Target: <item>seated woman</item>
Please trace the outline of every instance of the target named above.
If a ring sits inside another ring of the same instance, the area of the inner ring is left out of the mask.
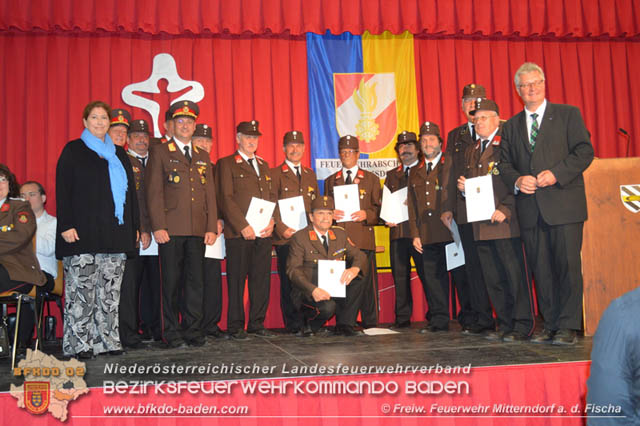
[[[24,293],[29,293],[34,285],[41,286],[45,285],[46,279],[40,268],[33,246],[32,240],[36,230],[36,220],[29,203],[17,197],[19,188],[15,176],[6,165],[0,164],[0,292],[13,291]],[[29,346],[33,330],[34,322],[33,313],[29,307],[25,304],[27,311],[22,314],[20,323],[19,338],[20,346],[25,347]]]

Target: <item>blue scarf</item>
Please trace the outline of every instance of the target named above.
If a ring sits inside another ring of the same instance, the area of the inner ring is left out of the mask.
[[[127,174],[120,160],[117,156],[115,146],[107,133],[104,142],[92,134],[89,130],[85,128],[81,137],[86,146],[100,156],[108,161],[108,166],[111,190],[115,209],[114,213],[120,225],[124,223],[123,218],[126,195],[128,184]]]

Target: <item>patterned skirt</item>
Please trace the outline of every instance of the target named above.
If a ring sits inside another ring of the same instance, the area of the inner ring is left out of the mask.
[[[119,322],[118,309],[120,297],[120,289],[124,272],[126,255],[122,253],[116,254],[85,254],[63,257],[65,288],[65,297],[63,353],[70,356],[87,351],[91,351],[95,354],[122,349],[119,336],[118,326]]]

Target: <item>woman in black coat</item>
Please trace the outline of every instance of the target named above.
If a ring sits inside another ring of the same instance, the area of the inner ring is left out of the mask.
[[[118,327],[118,309],[121,285],[127,253],[135,252],[139,219],[133,172],[123,147],[115,146],[108,135],[110,106],[103,102],[95,101],[86,106],[83,113],[84,130],[80,139],[68,142],[59,157],[56,171],[57,227],[56,257],[63,260],[65,275],[65,301],[63,351],[65,355],[89,359],[93,354],[108,353],[117,354],[122,352]]]

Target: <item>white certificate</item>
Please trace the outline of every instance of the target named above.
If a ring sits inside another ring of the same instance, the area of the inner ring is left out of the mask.
[[[490,220],[495,210],[492,179],[492,175],[488,174],[480,177],[466,179],[465,184],[465,196],[468,222],[474,222]]]
[[[342,185],[333,187],[334,193],[334,197],[336,210],[342,210],[344,213],[344,218],[336,222],[345,222],[352,221],[351,216],[354,213],[360,210],[360,205],[358,191],[358,184],[350,184],[348,185]]]
[[[305,212],[304,200],[302,196],[295,197],[278,200],[278,204],[281,218],[283,223],[296,231],[305,228],[307,225],[306,210]]]
[[[252,197],[247,213],[245,218],[254,231],[257,237],[259,237],[260,232],[268,226],[275,208],[275,203],[260,198]]]
[[[407,187],[403,188],[392,193],[387,186],[383,186],[383,195],[380,216],[385,222],[399,224],[408,220],[407,189]]]
[[[205,258],[220,259],[224,259],[226,255],[225,241],[224,234],[221,233],[218,237],[213,245],[205,245]]]
[[[454,242],[446,245],[445,248],[447,269],[448,271],[456,268],[465,264],[464,252],[461,244],[459,245]]]
[[[142,248],[142,245],[140,245],[139,255],[142,256],[157,256],[158,254],[158,246],[154,238],[152,232],[151,234],[151,242],[149,246],[146,250]]]
[[[318,287],[328,292],[332,298],[335,297],[339,297],[343,298],[346,297],[346,285],[342,284],[340,281],[342,274],[345,270],[345,261],[337,260],[318,260]]]

